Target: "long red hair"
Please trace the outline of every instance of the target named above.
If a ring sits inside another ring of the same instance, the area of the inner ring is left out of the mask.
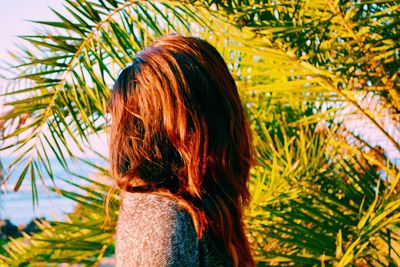
[[[173,34],[161,37],[144,50],[135,55],[133,63],[121,72],[115,83],[109,105],[112,118],[112,126],[110,138],[110,156],[112,173],[119,187],[124,191],[143,191],[166,195],[178,200],[179,206],[184,208],[191,214],[199,240],[207,230],[217,245],[229,255],[236,266],[255,266],[248,240],[245,234],[245,226],[243,220],[243,208],[250,203],[250,194],[248,188],[249,170],[254,161],[251,133],[247,116],[240,100],[237,88],[224,60],[214,47],[202,39]]]

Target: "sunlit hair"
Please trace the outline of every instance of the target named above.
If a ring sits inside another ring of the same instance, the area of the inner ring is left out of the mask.
[[[214,47],[202,39],[174,34],[161,37],[135,56],[132,64],[121,72],[114,86],[109,104],[112,120],[112,126],[110,138],[110,154],[112,173],[122,191],[139,192],[151,192],[168,196],[178,200],[179,206],[184,208],[191,214],[199,240],[208,229],[214,241],[220,247],[226,251],[236,266],[254,266],[254,262],[246,235],[243,219],[243,208],[249,204],[250,196],[248,188],[249,170],[253,162],[253,151],[250,127],[245,111],[240,100],[237,88],[224,60]]]

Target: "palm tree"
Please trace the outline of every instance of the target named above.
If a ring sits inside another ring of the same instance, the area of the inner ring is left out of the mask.
[[[245,216],[257,265],[334,266],[399,266],[400,219],[399,170],[393,158],[388,156],[387,148],[376,145],[374,140],[366,138],[365,126],[370,126],[374,134],[391,145],[392,149],[400,153],[399,135],[400,129],[399,119],[400,101],[398,76],[399,72],[399,4],[395,1],[256,1],[241,0],[223,1],[170,1],[66,0],[64,11],[53,11],[58,17],[58,21],[35,21],[43,27],[35,34],[21,37],[30,45],[14,53],[15,61],[9,67],[10,86],[2,95],[14,111],[2,116],[5,140],[18,140],[2,147],[13,150],[17,155],[6,178],[12,173],[18,173],[17,189],[28,176],[33,182],[45,176],[53,177],[50,151],[68,172],[68,160],[75,157],[71,147],[75,146],[83,152],[90,144],[88,135],[107,133],[107,114],[106,105],[111,86],[119,70],[131,62],[134,55],[158,36],[172,32],[195,35],[208,40],[221,52],[235,78],[252,121],[259,162],[252,172],[252,203]],[[107,185],[92,181],[94,187],[83,187],[86,193],[78,194],[55,188],[61,194],[77,201],[79,208],[64,221],[41,226],[47,231],[7,243],[5,256],[0,256],[0,264],[15,265],[33,263],[65,263],[97,264],[104,255],[112,253],[114,223],[117,213],[116,204],[111,212],[111,223],[105,224],[101,219],[103,202],[107,194]],[[362,122],[365,131],[358,130],[353,124]],[[32,183],[32,191],[37,198],[36,183]],[[111,198],[117,200],[115,193]]]

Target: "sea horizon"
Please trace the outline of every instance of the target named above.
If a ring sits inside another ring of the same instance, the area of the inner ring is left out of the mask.
[[[39,180],[36,181],[38,194],[38,199],[37,204],[33,205],[33,199],[32,190],[29,173],[16,193],[14,187],[20,172],[14,171],[7,182],[1,186],[0,192],[0,220],[9,219],[14,225],[25,225],[35,218],[45,218],[49,220],[54,220],[63,221],[68,213],[72,212],[77,203],[50,190],[49,187],[54,186],[65,190],[78,191],[80,190],[58,178],[61,177],[81,185],[88,183],[83,180],[76,177],[66,172],[55,157],[51,164],[55,178],[54,182],[47,176],[43,172],[45,185]],[[71,171],[80,175],[92,177],[95,171],[95,168],[83,163],[79,164],[69,164]],[[10,156],[0,157],[5,170],[15,158]],[[98,157],[86,157],[85,160],[90,160],[101,166],[105,166],[105,161]]]

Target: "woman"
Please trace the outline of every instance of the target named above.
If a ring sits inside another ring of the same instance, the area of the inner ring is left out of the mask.
[[[253,160],[253,151],[249,123],[239,97],[236,85],[223,59],[216,49],[207,42],[198,38],[178,35],[166,35],[135,56],[133,63],[122,71],[114,86],[109,104],[113,122],[110,139],[110,154],[113,176],[121,190],[121,205],[116,234],[116,256],[117,266],[255,266],[245,232],[243,220],[243,208],[250,203],[250,195],[248,190],[249,170]]]

